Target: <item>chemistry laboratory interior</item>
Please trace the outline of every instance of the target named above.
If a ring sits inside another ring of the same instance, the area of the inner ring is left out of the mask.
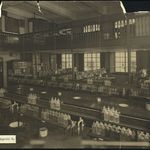
[[[0,1],[0,123],[0,148],[103,148],[139,148],[150,149],[150,11],[143,11],[127,12],[123,2],[118,0],[114,1],[104,1]],[[2,135],[12,136],[16,137],[11,139],[4,140]]]

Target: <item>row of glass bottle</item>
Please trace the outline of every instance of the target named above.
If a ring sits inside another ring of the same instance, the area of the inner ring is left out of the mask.
[[[109,136],[109,138],[124,140],[135,140],[136,136],[136,134],[134,130],[132,130],[129,128],[122,127],[114,125],[109,124],[96,121],[97,122],[93,122],[92,129],[92,133],[96,135],[103,136],[104,138],[104,136],[108,138]]]
[[[104,80],[104,85],[107,86],[111,86],[111,81],[109,80]]]
[[[139,91],[137,90],[131,89],[131,95],[134,96],[138,96],[139,95]]]
[[[69,114],[63,113],[57,111],[47,110],[42,110],[41,114],[41,118],[45,120],[50,120],[51,117],[51,119],[54,118],[56,122],[60,125],[64,127],[67,127],[68,125],[68,120],[71,120],[71,116]]]
[[[97,122],[93,122],[92,129],[92,133],[98,135],[109,137],[113,137],[114,138],[118,136],[119,139],[122,140],[136,140],[136,132],[133,130],[132,129],[118,126],[109,124],[96,121]],[[148,132],[144,133],[143,131],[138,131],[137,134],[137,140],[140,141],[149,141],[150,139],[150,134]]]
[[[112,95],[119,95],[117,88],[109,87],[104,86],[100,86],[98,89],[99,92],[102,93],[106,92],[107,94]]]
[[[150,139],[150,133],[146,132],[145,134],[143,131],[138,131],[137,136],[138,140],[141,141],[149,141]]]
[[[113,108],[115,107],[110,108],[108,105],[107,109],[104,105],[102,111],[102,112],[104,115],[104,121],[112,122],[117,123],[119,123],[120,113],[119,111],[118,113],[118,111]]]
[[[37,98],[38,98],[36,94],[34,94],[30,93],[27,98],[28,99],[28,103],[33,104],[37,104]]]
[[[51,109],[60,110],[60,106],[61,104],[60,105],[61,102],[59,98],[57,100],[56,96],[54,99],[53,97],[50,99],[49,100],[50,107]]]

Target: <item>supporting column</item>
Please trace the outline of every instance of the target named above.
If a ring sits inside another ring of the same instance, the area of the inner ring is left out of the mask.
[[[2,15],[1,21],[2,25],[2,32],[5,32],[5,16]]]
[[[4,88],[7,88],[7,61],[3,61],[3,84]]]
[[[130,86],[131,84],[131,50],[132,49],[128,48],[128,73],[129,77],[128,75],[128,82]]]
[[[127,16],[125,16],[127,21],[127,26],[126,39],[127,50],[128,56],[127,54],[128,58],[128,82],[130,88],[131,85],[131,54],[130,41],[130,32],[129,19],[128,20]]]
[[[110,66],[110,70],[111,74],[113,72],[115,72],[115,52],[110,52],[110,63],[109,61]]]

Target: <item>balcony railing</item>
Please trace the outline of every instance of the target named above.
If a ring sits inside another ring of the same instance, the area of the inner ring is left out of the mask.
[[[126,33],[127,32],[121,33],[121,38],[116,40],[114,36],[113,36],[109,39],[105,39],[102,37],[103,33],[103,29],[102,31],[91,32],[85,33],[72,33],[72,35],[64,35],[53,33],[49,31],[40,32],[23,34],[19,35],[19,34],[6,33],[2,32],[0,34],[0,50],[9,50],[30,51],[34,51],[39,50],[37,51],[46,50],[51,50],[70,49],[91,48],[99,47],[100,48],[117,48],[115,47],[122,48],[126,48],[128,42],[130,47],[131,48],[138,49],[140,48],[149,49],[150,43],[150,35],[136,36],[135,31],[136,30],[133,30],[134,34],[130,32],[131,35],[128,35],[128,39]]]
[[[20,40],[18,34],[8,33],[1,32],[0,35],[0,50],[5,50],[3,49],[7,50],[5,49],[11,50],[9,49],[19,50],[20,44]]]

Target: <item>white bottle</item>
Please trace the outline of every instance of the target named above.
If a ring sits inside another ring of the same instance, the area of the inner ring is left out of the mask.
[[[102,112],[104,116],[104,121],[108,121],[106,119],[106,111],[107,111],[105,106],[103,106]]]
[[[121,131],[121,127],[119,126],[116,127],[116,132],[119,134]]]
[[[103,133],[103,123],[101,121],[99,124],[99,134],[102,135]]]
[[[101,125],[98,121],[97,126],[97,135],[101,135]]]
[[[92,127],[92,133],[95,134],[96,133],[95,126],[96,125],[95,122],[93,122]]]
[[[51,109],[53,109],[53,106],[54,100],[52,96],[51,101]]]
[[[99,128],[98,130],[99,124],[98,120],[97,122],[96,120],[95,127],[95,131],[97,135]]]
[[[108,127],[107,123],[104,123],[105,130],[106,129],[108,129]]]
[[[142,130],[139,135],[139,139],[140,141],[144,141],[144,132]]]
[[[60,99],[58,97],[58,110],[60,110]]]
[[[111,113],[111,121],[114,122],[115,122],[115,116],[114,118],[115,112],[114,106],[113,108],[112,106]]]
[[[116,109],[114,112],[114,121],[115,123],[119,123],[119,115]]]
[[[60,109],[60,99],[58,97],[57,101],[57,105],[59,111]]]
[[[64,123],[63,117],[64,117],[63,113],[61,113],[60,118],[60,124],[63,125]]]
[[[105,105],[104,107],[103,105],[103,107],[102,112],[103,114],[106,109]]]
[[[68,120],[71,120],[71,116],[68,114],[67,116]]]
[[[109,110],[107,108],[105,111],[105,121],[109,121]]]
[[[131,129],[128,128],[127,131],[127,136],[131,138],[132,137],[132,133]]]
[[[57,100],[55,96],[54,105],[54,109],[57,110]]]
[[[111,122],[112,122],[111,118],[112,114],[112,112],[110,108],[108,106],[107,112],[108,110],[108,121]]]
[[[57,100],[55,96],[54,101],[54,109],[57,109]]]
[[[125,96],[126,92],[125,88],[123,88],[123,91],[122,96]]]
[[[68,125],[68,117],[66,113],[64,115],[64,126],[67,127]]]
[[[126,130],[125,127],[122,127],[121,132],[122,135],[125,135],[126,134]]]
[[[149,133],[147,132],[146,131],[145,137],[145,141],[149,141],[150,137]]]

